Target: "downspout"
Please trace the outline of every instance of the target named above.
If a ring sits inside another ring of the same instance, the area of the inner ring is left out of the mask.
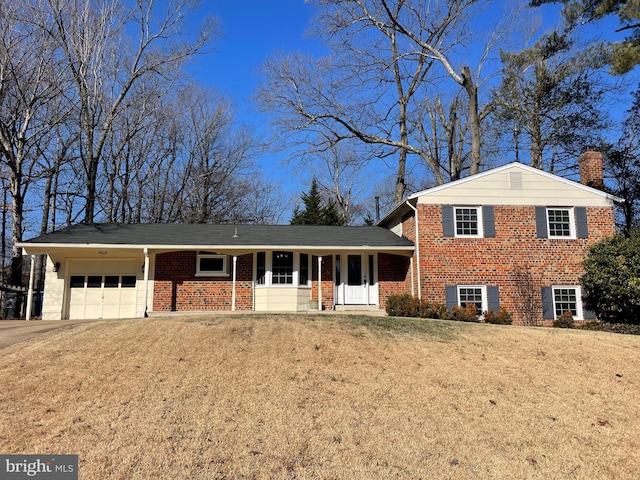
[[[418,298],[421,299],[421,286],[420,255],[419,230],[418,211],[407,199],[406,205],[410,207],[414,212],[415,226],[415,234],[416,256],[417,261],[416,264],[417,274],[417,278]]]
[[[322,277],[321,273],[322,263],[322,256],[318,256],[318,310],[322,312]]]
[[[144,309],[140,317],[147,317],[148,301],[149,277],[149,254],[148,249],[146,246],[143,251],[144,251],[144,280],[144,284],[143,301]]]
[[[29,280],[27,297],[26,308],[26,312],[25,317],[26,321],[30,321],[31,317],[32,310],[33,296],[33,288],[35,269],[35,255],[31,255],[31,263]]]
[[[235,254],[232,258],[233,259],[232,286],[232,300],[231,311],[235,311],[236,309],[236,290],[237,268],[237,257]]]

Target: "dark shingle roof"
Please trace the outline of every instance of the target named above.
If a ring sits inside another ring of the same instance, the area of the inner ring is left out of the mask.
[[[179,224],[79,224],[22,242],[26,246],[36,244],[99,245],[166,246],[188,246],[201,247],[205,246],[238,247],[268,246],[273,247],[291,246],[302,247],[357,247],[361,246],[387,248],[412,247],[413,243],[405,238],[396,235],[387,229],[375,226],[340,227],[336,226],[266,225],[237,225]]]

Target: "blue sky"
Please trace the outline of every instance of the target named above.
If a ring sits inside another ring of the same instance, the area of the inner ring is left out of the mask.
[[[214,86],[234,102],[234,111],[238,120],[248,124],[257,132],[266,135],[267,116],[256,111],[251,99],[260,81],[259,70],[265,58],[279,50],[287,52],[298,50],[315,53],[323,51],[320,42],[305,35],[316,12],[314,5],[301,0],[204,0],[199,12],[216,17],[219,21],[223,36],[213,44],[213,51],[199,58],[198,63],[192,66],[191,71],[197,80],[207,86]],[[259,161],[268,181],[280,181],[282,192],[297,203],[301,192],[308,189],[302,180],[291,172],[293,165],[283,166],[284,153],[264,155]],[[558,5],[549,5],[532,11],[532,15],[543,15],[547,30],[560,22]],[[493,0],[487,3],[488,13],[501,16],[506,0]],[[605,25],[599,24],[598,28],[613,32],[617,20],[613,19]],[[288,222],[290,213],[285,213],[279,222]],[[625,110],[618,105],[612,109]]]

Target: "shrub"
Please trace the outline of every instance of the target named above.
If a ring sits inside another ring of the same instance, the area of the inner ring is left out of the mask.
[[[445,305],[418,299],[408,294],[400,294],[398,295],[390,295],[387,299],[385,310],[389,316],[412,317],[439,319],[449,319],[451,315],[448,311]]]
[[[387,299],[385,309],[388,315],[393,316],[413,317],[418,316],[419,310],[419,300],[409,294],[400,294],[398,295],[390,295]]]
[[[478,310],[476,305],[472,303],[467,303],[461,307],[455,304],[452,308],[452,319],[456,321],[471,322],[479,322]]]
[[[450,319],[451,315],[447,309],[446,305],[427,301],[428,300],[423,300],[420,306],[420,317],[424,318],[441,319]]]
[[[587,330],[602,331],[612,333],[637,335],[640,335],[640,325],[625,324],[619,323],[610,323],[595,321],[588,321],[576,326],[578,328]]]
[[[512,325],[512,317],[510,313],[503,307],[496,313],[490,309],[484,312],[484,320],[486,323],[504,325]]]
[[[590,247],[589,252],[583,263],[585,272],[581,280],[585,290],[585,304],[586,308],[594,311],[599,319],[605,322],[617,323],[640,324],[640,228],[631,231],[629,237],[619,234],[599,242]]]
[[[574,328],[574,323],[573,316],[571,311],[565,311],[555,320],[553,322],[553,327],[560,328]]]

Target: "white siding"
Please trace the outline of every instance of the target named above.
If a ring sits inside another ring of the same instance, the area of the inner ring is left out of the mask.
[[[569,182],[527,169],[521,168],[516,164],[509,168],[473,177],[469,177],[463,181],[425,192],[417,198],[420,204],[484,205],[585,206],[609,207],[613,202],[605,196],[595,192],[577,183]],[[521,173],[512,178],[511,173]]]
[[[45,281],[44,294],[42,310],[42,320],[61,320],[64,302],[64,296],[65,284],[63,267],[57,272],[52,271],[54,263],[48,255],[46,261]]]
[[[255,299],[255,310],[266,312],[292,312],[309,309],[311,294],[311,289],[307,288],[287,287],[260,287],[254,289]]]

